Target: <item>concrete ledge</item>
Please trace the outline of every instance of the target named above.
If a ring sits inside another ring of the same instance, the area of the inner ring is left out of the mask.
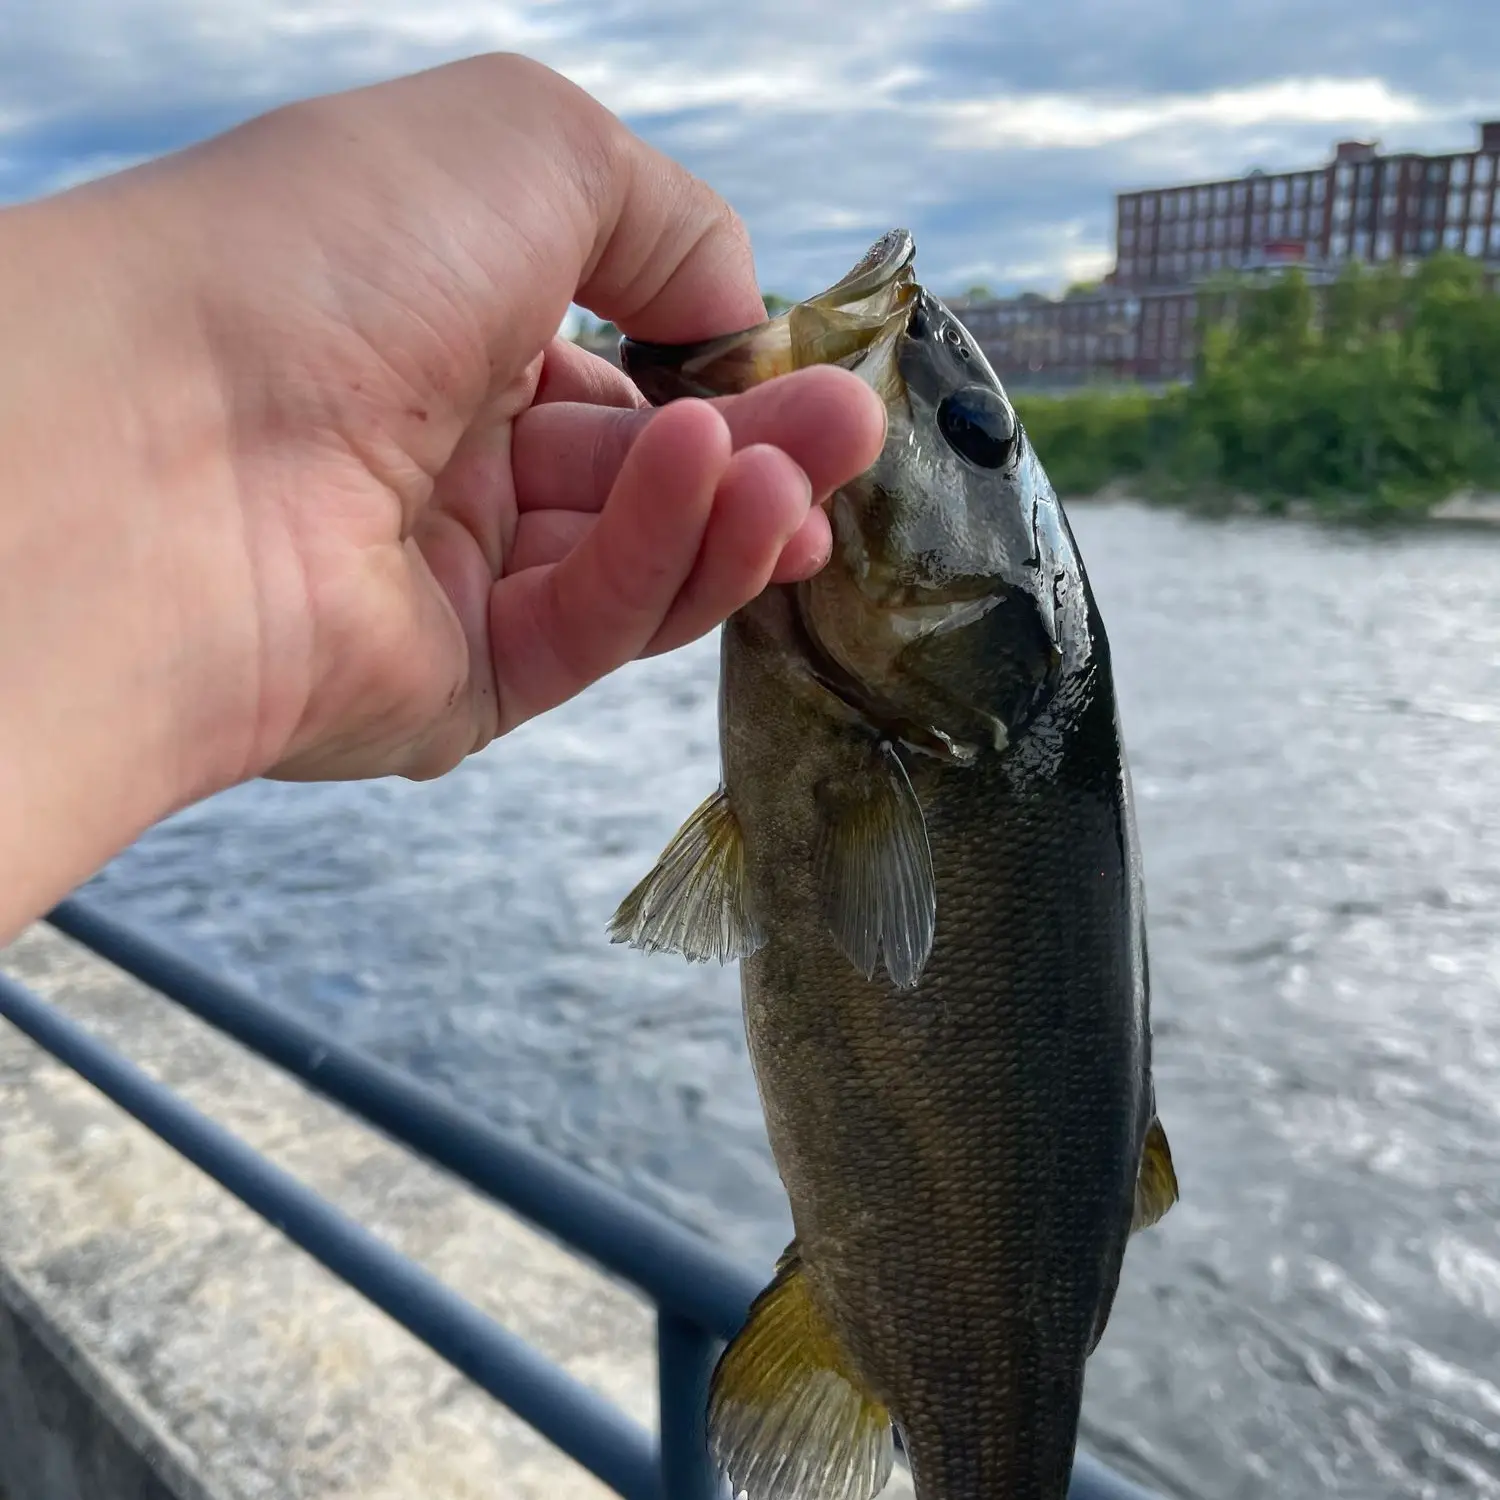
[[[554,1500],[603,1500],[609,1491],[11,1027],[0,1027],[0,1423],[0,1490],[12,1500],[310,1500],[356,1494],[367,1500]],[[78,1019],[647,1425],[655,1422],[654,1318],[642,1301],[436,1170],[432,1170],[48,929],[34,928],[0,955],[0,965]]]

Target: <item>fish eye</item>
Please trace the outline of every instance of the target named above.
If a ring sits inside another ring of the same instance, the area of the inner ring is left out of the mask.
[[[979,468],[996,469],[1004,465],[1014,450],[1018,433],[1015,416],[1005,399],[996,391],[982,385],[970,385],[950,394],[940,404],[937,410],[937,424],[949,446],[960,456]]]

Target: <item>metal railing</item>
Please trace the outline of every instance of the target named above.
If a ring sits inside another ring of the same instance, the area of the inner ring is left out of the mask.
[[[626,1500],[719,1500],[728,1491],[707,1457],[703,1421],[707,1380],[722,1343],[735,1335],[764,1279],[724,1257],[700,1238],[569,1164],[520,1143],[398,1071],[334,1039],[75,897],[59,905],[47,919],[61,931],[419,1155],[461,1179],[647,1296],[656,1306],[660,1431],[652,1434],[407,1258],[48,1003],[0,973],[0,1015],[71,1068]],[[1081,1452],[1075,1462],[1069,1500],[1153,1500],[1146,1492]]]

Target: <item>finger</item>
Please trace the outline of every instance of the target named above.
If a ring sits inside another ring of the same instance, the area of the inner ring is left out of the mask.
[[[466,430],[435,484],[430,508],[454,518],[473,537],[489,565],[492,581],[513,563],[517,526],[512,463],[512,425],[517,414],[537,402],[587,403],[590,409],[617,408],[633,410],[647,406],[644,399],[621,370],[564,339],[557,338],[521,376],[497,389]]]
[[[614,174],[600,182],[603,191],[595,200],[596,224],[600,227],[593,256],[573,300],[639,340],[662,343],[687,343],[754,326],[766,319],[748,234],[738,215],[706,184],[620,125],[612,138],[618,165]]]
[[[472,536],[488,566],[492,580],[500,575],[513,545],[517,524],[513,471],[513,413],[529,401],[539,372],[532,368],[494,396],[469,425],[434,484],[429,510],[452,518]]]
[[[560,402],[635,410],[648,406],[644,396],[619,367],[568,340],[558,337],[548,346],[534,403],[538,405]]]
[[[813,495],[807,475],[779,448],[755,444],[736,453],[719,486],[696,563],[660,627],[642,653],[657,654],[686,644],[719,625],[728,615],[759,594],[770,580],[784,548],[808,517]]]
[[[826,565],[832,553],[833,539],[828,513],[822,507],[815,505],[783,548],[770,578],[771,584],[787,584],[811,578]]]
[[[514,573],[559,562],[583,540],[596,524],[595,515],[574,511],[538,511],[520,517],[506,572]],[[816,507],[806,513],[775,559],[768,581],[779,585],[810,577],[825,565],[831,552],[831,532],[826,512]],[[722,484],[709,525],[711,533],[719,523],[719,514],[726,501]],[[775,449],[749,449],[738,455],[771,453],[789,461]],[[672,648],[662,643],[660,635],[647,654]],[[798,469],[792,483],[798,490],[807,483]],[[703,549],[712,552],[718,544],[706,539]],[[738,545],[730,535],[724,544],[733,550]],[[692,633],[680,636],[677,645],[695,637]],[[764,520],[757,521],[761,535],[765,535]],[[774,543],[768,539],[763,545],[774,550]],[[748,598],[760,591],[752,586]],[[735,496],[728,503],[737,510]],[[682,608],[680,595],[674,612]],[[713,628],[714,620],[705,629]]]
[[[597,519],[593,514],[573,511],[538,511],[520,516],[505,572],[516,573],[530,568],[557,563],[575,548],[594,527]],[[826,512],[814,507],[783,547],[770,576],[770,583],[789,583],[810,577],[826,563],[831,551],[831,532]]]
[[[715,492],[734,455],[725,419],[704,401],[682,401],[656,413],[627,457],[609,502],[586,537],[556,566],[532,568],[500,580],[491,592],[489,625],[503,731],[575,695],[592,682],[639,655],[659,629],[693,569],[713,506]]]
[[[597,523],[596,515],[575,511],[540,511],[526,514],[520,517],[505,571],[510,575],[531,568],[558,562],[579,545]]]
[[[735,449],[763,443],[781,448],[808,476],[819,500],[869,467],[878,456],[884,440],[886,418],[882,401],[858,376],[833,366],[819,366],[774,379],[745,393],[712,401],[727,421]],[[529,409],[517,419],[512,457],[518,509],[597,510],[603,505],[633,445],[651,418],[649,411],[601,410],[563,402]]]

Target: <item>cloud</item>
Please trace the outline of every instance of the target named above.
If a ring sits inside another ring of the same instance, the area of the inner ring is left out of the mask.
[[[1421,149],[1451,149],[1470,140],[1474,118],[1500,112],[1500,8],[1437,0],[1419,13],[1393,0],[1135,0],[1056,0],[1046,6],[987,0],[742,0],[733,8],[677,0],[58,0],[10,10],[0,62],[0,197],[28,197],[187,143],[292,97],[351,86],[488,49],[522,50],[560,69],[727,196],[749,221],[766,285],[795,295],[832,282],[882,229],[904,222],[917,234],[921,272],[936,285],[1053,286],[1107,266],[1114,190],[1323,160],[1334,136],[1379,134]]]
[[[1384,126],[1424,122],[1433,114],[1412,96],[1396,94],[1382,79],[1313,78],[1285,78],[1274,82],[1194,94],[1174,94],[1116,102],[1062,94],[970,99],[936,106],[932,112],[942,124],[934,143],[949,150],[1021,148],[1040,149],[1100,147],[1168,131],[1181,133],[1205,127],[1217,130],[1296,124],[1346,125],[1355,122]]]

